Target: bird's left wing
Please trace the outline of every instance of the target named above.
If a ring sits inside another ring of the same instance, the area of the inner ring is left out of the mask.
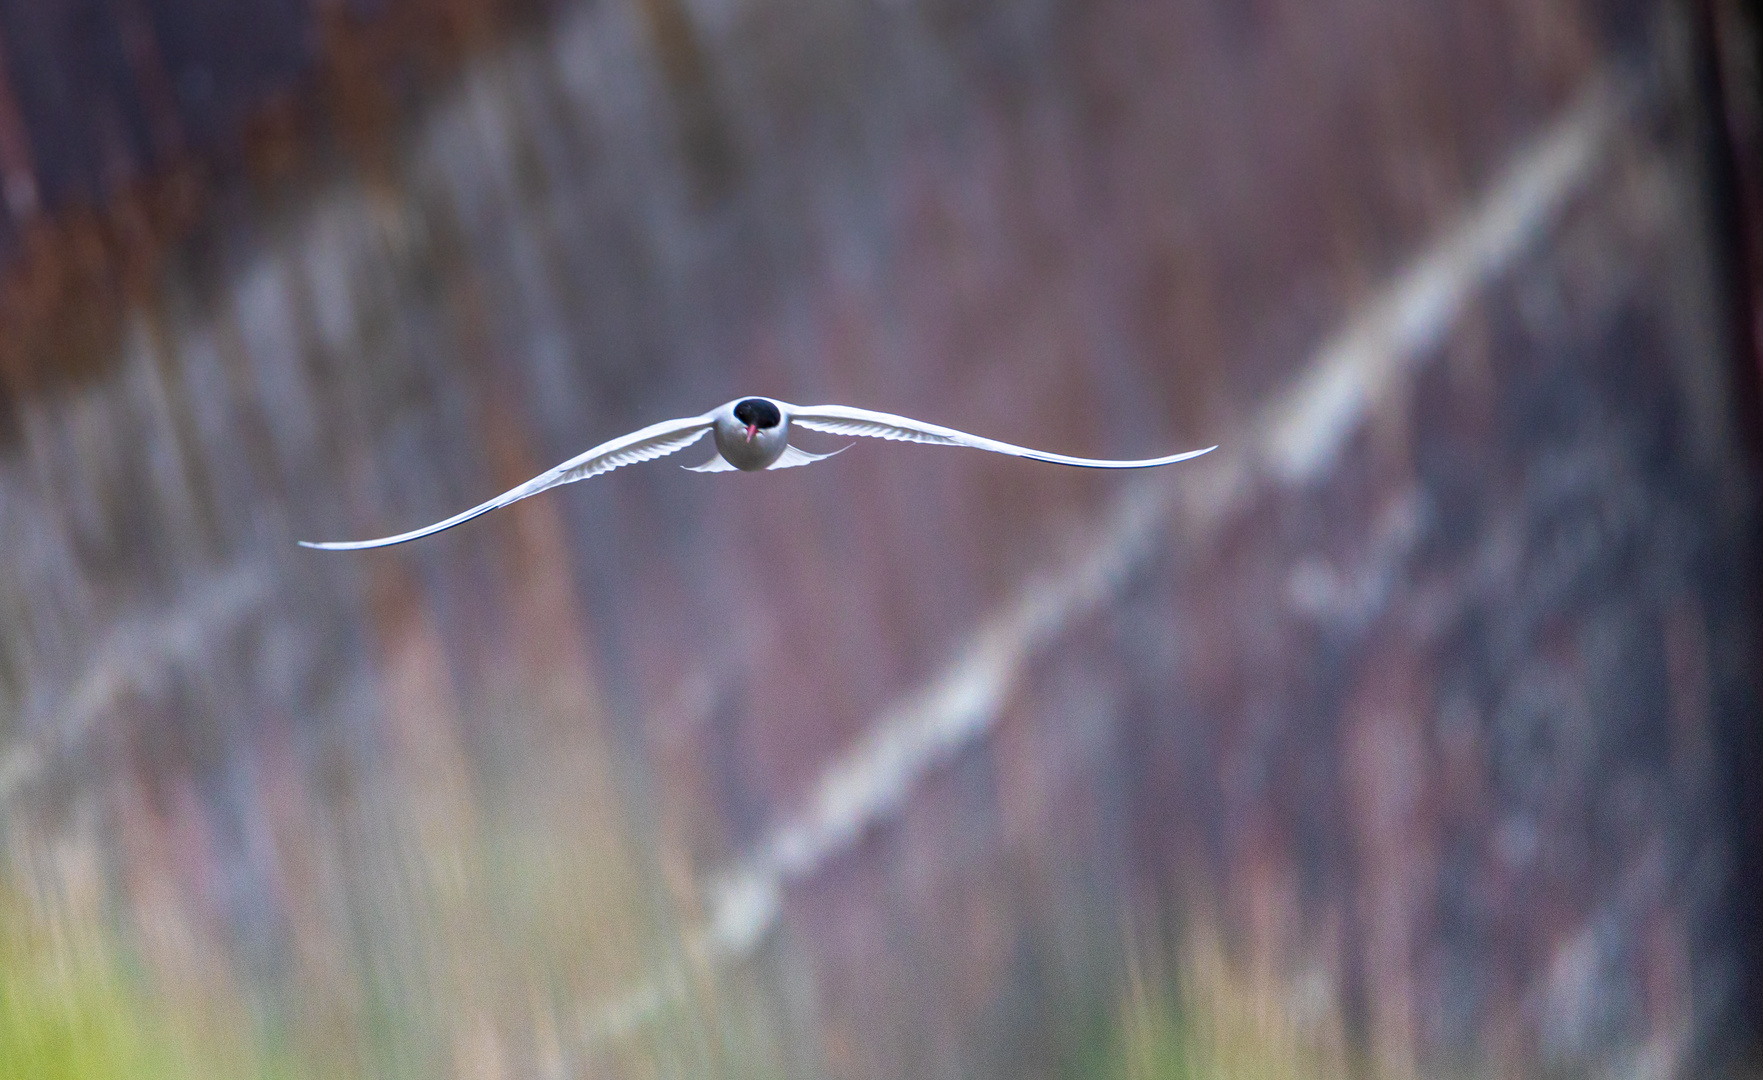
[[[792,407],[790,422],[811,430],[834,434],[941,445],[962,446],[1042,461],[1089,468],[1144,468],[1171,464],[1200,456],[1214,450],[1216,446],[1153,459],[1129,460],[1094,459],[1068,456],[1019,446],[901,416],[838,405]]]
[[[323,550],[357,550],[395,545],[429,536],[553,487],[589,478],[623,466],[662,457],[679,451],[697,441],[712,426],[713,416],[705,415],[662,422],[599,445],[478,506],[432,525],[406,533],[372,540],[345,542],[299,542],[301,546]]]

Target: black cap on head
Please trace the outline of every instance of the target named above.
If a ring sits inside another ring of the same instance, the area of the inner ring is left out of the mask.
[[[772,428],[780,422],[781,414],[777,406],[768,400],[760,398],[748,398],[737,403],[733,411],[735,418],[741,422],[762,429]]]

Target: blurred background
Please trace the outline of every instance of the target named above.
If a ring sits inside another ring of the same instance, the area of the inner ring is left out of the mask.
[[[1756,11],[1727,0],[0,0],[0,1077],[1647,1077],[1763,1075],[1763,729],[1759,728],[1758,358],[1763,314],[1763,119]],[[867,441],[831,463],[775,476],[687,474],[707,448],[554,492],[413,546],[359,554],[311,553],[293,541],[383,536],[445,517],[609,437],[751,393],[885,409],[1065,453],[1133,458],[1220,443],[1210,458],[1145,475],[1071,470],[970,452]]]

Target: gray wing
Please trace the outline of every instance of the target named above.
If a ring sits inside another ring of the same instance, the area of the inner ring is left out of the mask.
[[[654,459],[677,452],[697,441],[712,426],[712,416],[705,415],[659,423],[597,446],[472,509],[418,530],[379,539],[347,542],[298,542],[304,547],[322,550],[357,550],[395,545],[433,535],[496,509],[557,486],[586,479],[626,465]]]
[[[1132,460],[1094,459],[1068,456],[1027,448],[896,415],[837,405],[792,408],[791,422],[812,430],[834,434],[953,446],[962,446],[1042,461],[1091,468],[1144,468],[1171,464],[1201,456],[1217,446],[1152,459]]]

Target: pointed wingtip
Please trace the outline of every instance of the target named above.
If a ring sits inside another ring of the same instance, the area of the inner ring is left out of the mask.
[[[1150,464],[1163,465],[1180,463],[1194,460],[1216,451],[1219,447],[1216,443],[1215,445],[1199,449],[1188,451],[1162,459],[1156,459]]]

